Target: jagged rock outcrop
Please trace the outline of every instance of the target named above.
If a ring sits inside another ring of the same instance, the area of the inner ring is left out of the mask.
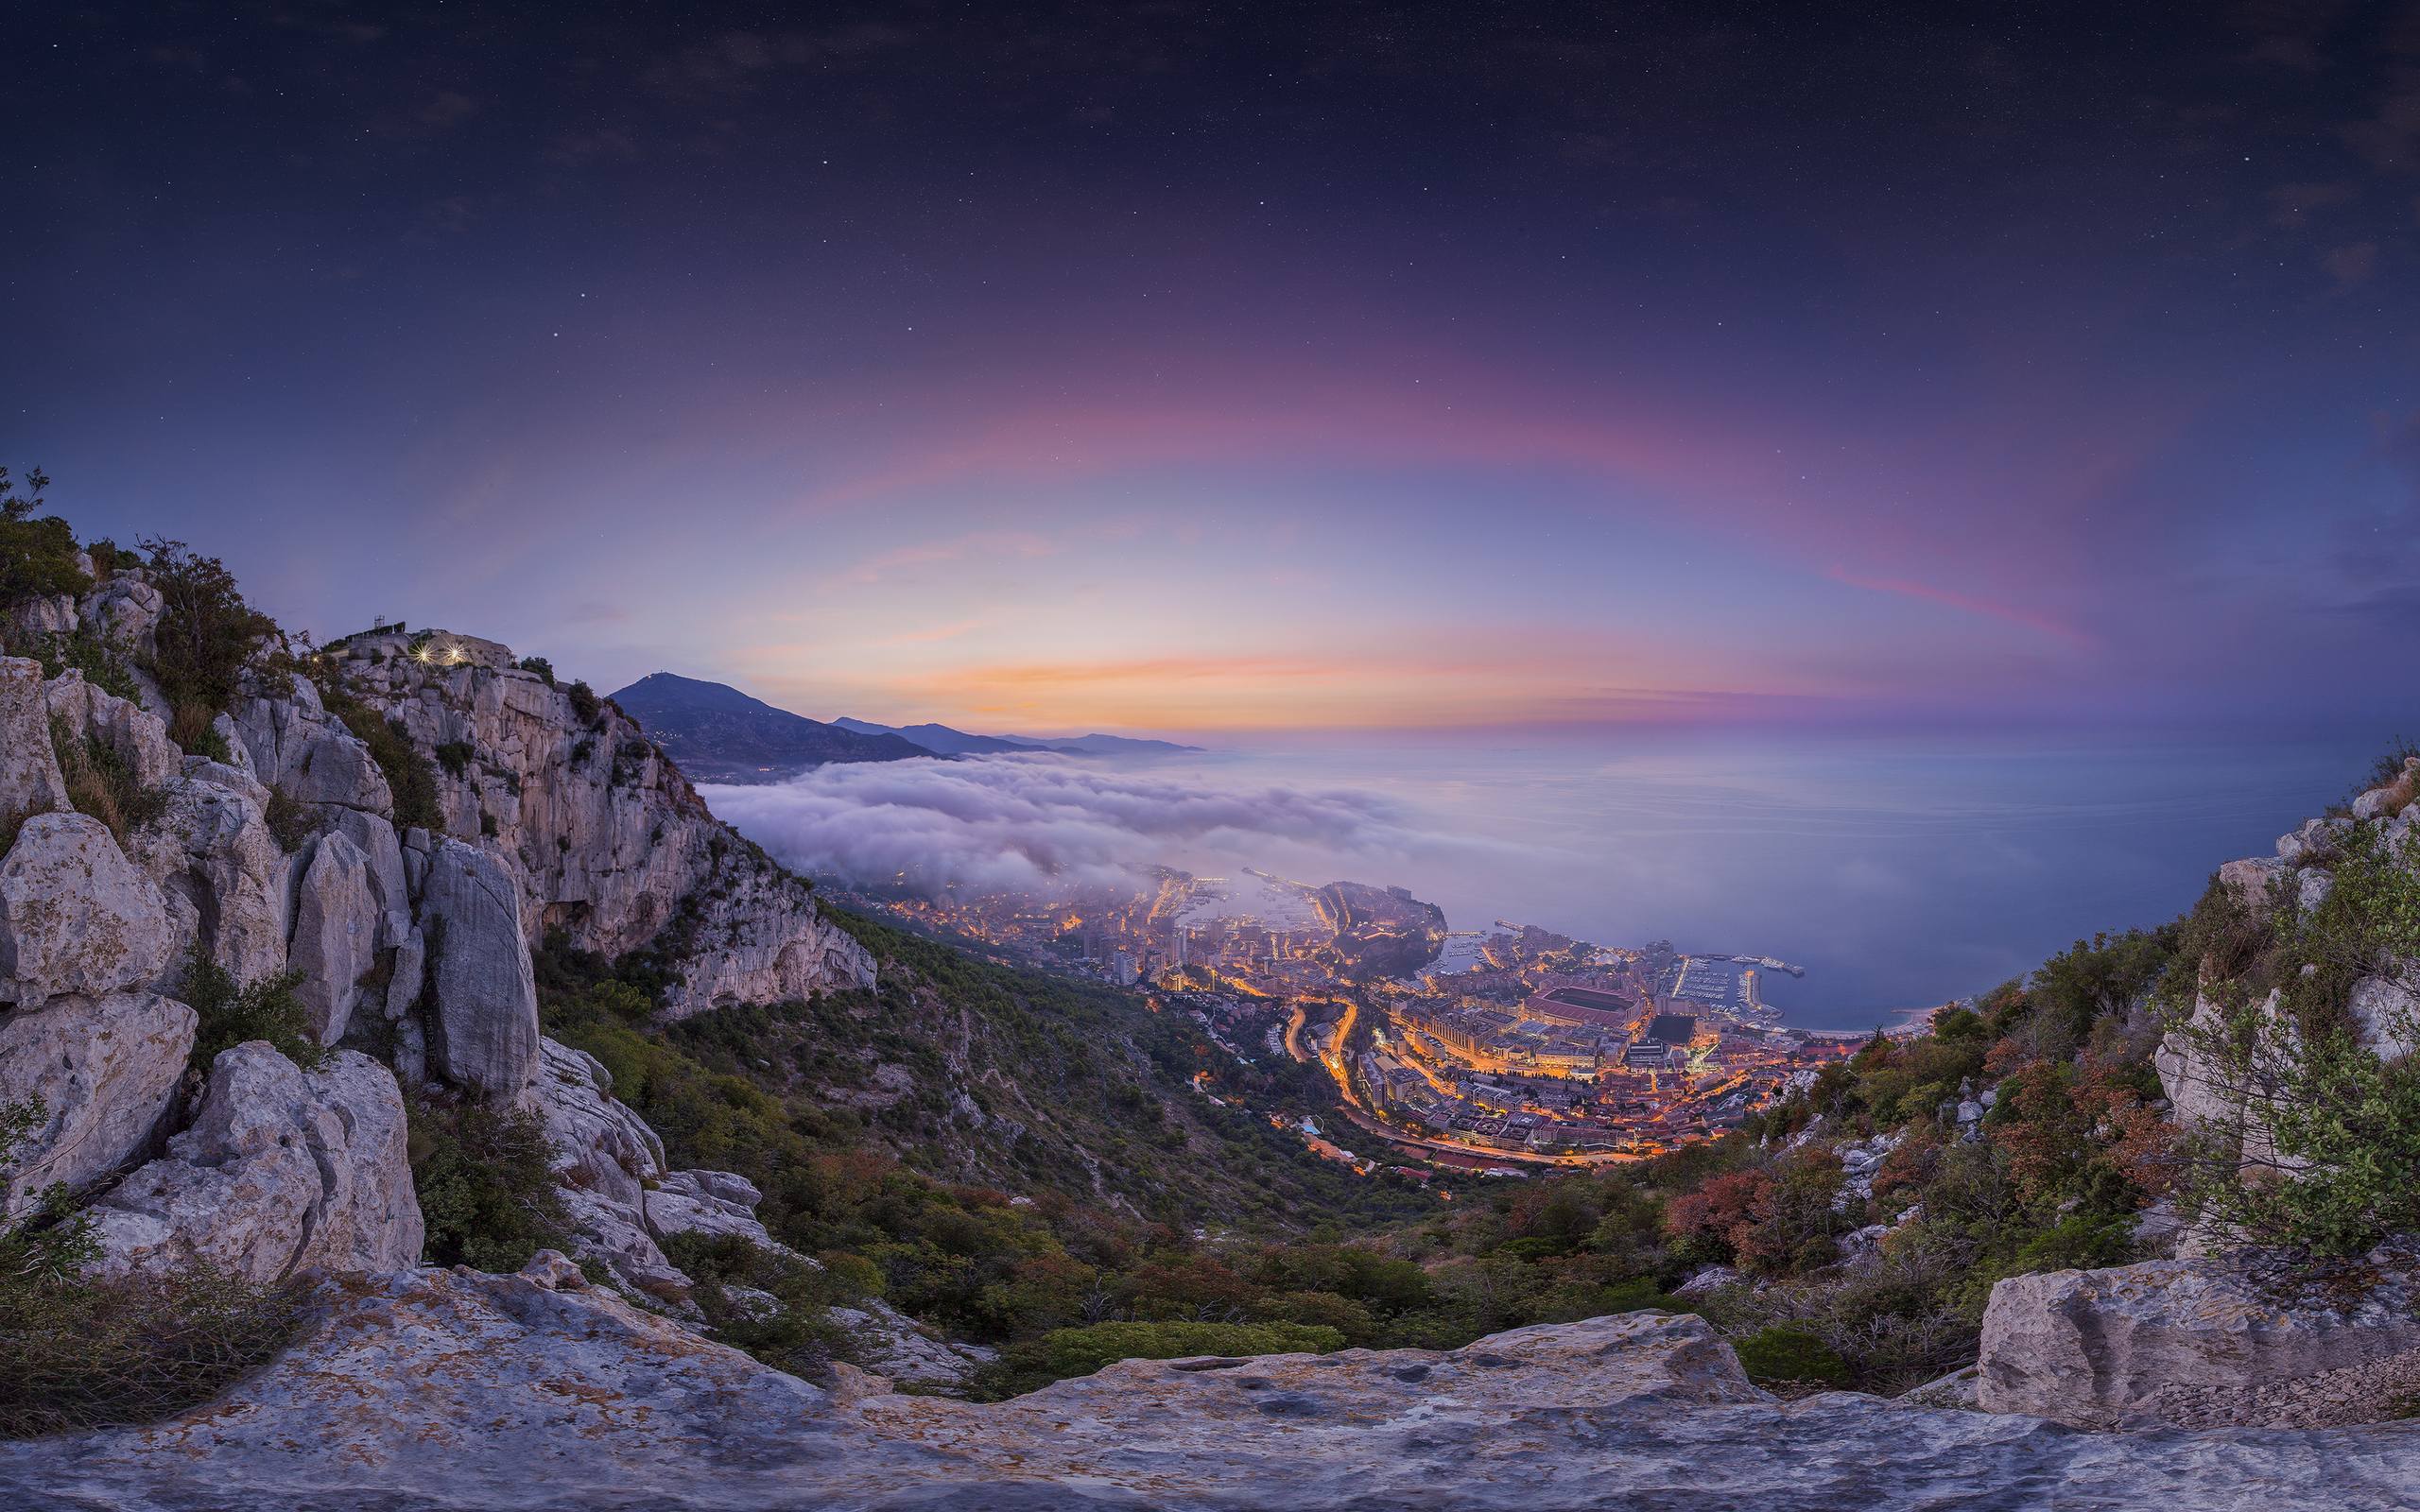
[[[153,1426],[0,1446],[0,1481],[68,1504],[182,1512],[241,1504],[251,1512],[298,1512],[341,1499],[395,1512],[458,1512],[527,1504],[533,1486],[553,1505],[853,1512],[1183,1508],[1377,1512],[1439,1506],[1547,1512],[1637,1505],[1666,1512],[1887,1512],[2053,1504],[2072,1512],[2169,1506],[2203,1512],[2326,1512],[2401,1505],[2420,1470],[2420,1435],[2401,1427],[2359,1433],[2072,1434],[2027,1418],[1910,1406],[1840,1393],[1780,1403],[1747,1383],[1728,1348],[1698,1318],[1641,1314],[1498,1333],[1461,1349],[1127,1363],[1000,1404],[885,1394],[883,1383],[845,1370],[823,1391],[579,1283],[574,1268],[544,1256],[518,1277],[425,1270],[332,1294],[305,1343],[217,1402]]]
[[[130,838],[130,858],[162,887],[176,940],[173,957],[181,959],[197,947],[239,984],[276,976],[286,968],[291,869],[265,820],[268,791],[240,769],[196,757],[186,761],[183,774],[165,787],[163,817]]]
[[[595,1193],[607,1200],[638,1210],[648,1184],[661,1179],[666,1170],[662,1140],[637,1114],[611,1095],[612,1075],[595,1057],[547,1038],[541,1040],[540,1069],[521,1096],[525,1105],[538,1113],[557,1160],[555,1168],[559,1185]]]
[[[26,821],[0,866],[0,1002],[28,1006],[59,995],[102,996],[155,982],[169,962],[173,940],[166,906],[156,885],[129,863],[104,823],[79,813],[41,814]]]
[[[258,779],[300,802],[392,814],[392,791],[367,745],[326,711],[317,690],[307,679],[272,679],[284,685],[263,690],[240,702],[232,717]]]
[[[11,1151],[0,1174],[0,1219],[19,1217],[55,1182],[76,1191],[147,1153],[170,1113],[195,1037],[197,1016],[188,1005],[146,991],[96,997],[59,997],[36,1008],[0,1015],[0,1106],[37,1104],[40,1119]]]
[[[753,1211],[763,1194],[744,1177],[726,1172],[689,1170],[667,1174],[657,1188],[646,1193],[643,1209],[648,1226],[659,1238],[679,1232],[742,1238],[768,1249],[776,1245]]]
[[[416,1263],[424,1233],[407,1157],[406,1112],[393,1074],[367,1056],[338,1050],[319,1069],[305,1072],[267,1044],[253,1040],[219,1053],[211,1069],[204,1098],[191,1126],[169,1141],[167,1155],[131,1173],[89,1209],[106,1273],[170,1270],[203,1261],[256,1282],[302,1272],[383,1275]]]
[[[485,850],[457,840],[440,839],[428,850],[420,902],[422,931],[431,948],[436,1025],[429,1050],[431,1068],[456,1085],[494,1097],[511,1098],[527,1086],[538,1066],[540,1038],[535,986],[527,942],[522,936],[519,887],[512,873]]]
[[[40,663],[26,659],[0,658],[0,751],[7,755],[0,763],[0,819],[11,819],[33,814],[67,809],[70,803],[53,748]]]
[[[164,720],[139,704],[115,696],[88,683],[79,672],[69,670],[43,686],[49,718],[71,741],[94,741],[115,754],[137,783],[147,788],[161,787],[181,775],[184,754],[170,739]]]
[[[2087,1428],[2124,1423],[2231,1421],[2251,1403],[2254,1393],[2420,1352],[2420,1251],[2385,1249],[2362,1264],[2319,1273],[2248,1254],[2014,1277],[1995,1284],[1982,1324],[1979,1400],[1986,1411],[2031,1414]]]
[[[827,1310],[828,1321],[848,1334],[853,1355],[866,1370],[896,1386],[946,1391],[961,1389],[977,1370],[997,1359],[997,1351],[980,1346],[946,1340],[880,1298],[869,1298],[855,1306],[834,1306]]]
[[[578,705],[571,693],[514,665],[506,647],[446,631],[362,635],[331,649],[347,685],[398,725],[433,763],[446,833],[460,840],[485,836],[521,885],[524,936],[534,941],[559,928],[574,947],[614,956],[645,948],[657,949],[671,978],[661,1007],[672,1018],[732,1004],[781,1001],[873,983],[872,957],[819,911],[808,888],[714,819],[688,782],[632,722],[608,704]]]
[[[300,884],[287,964],[302,977],[295,993],[304,1008],[309,1030],[319,1044],[334,1044],[344,1036],[358,991],[358,983],[373,965],[383,913],[372,885],[369,861],[359,847],[340,832],[332,832],[320,838]]]

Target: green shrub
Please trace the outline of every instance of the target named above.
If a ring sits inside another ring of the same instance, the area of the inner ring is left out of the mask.
[[[458,778],[465,773],[475,753],[474,746],[466,741],[447,741],[434,747],[435,760],[449,773]]]
[[[319,1067],[330,1053],[311,1037],[305,1009],[294,993],[302,977],[293,971],[239,986],[228,971],[197,949],[185,966],[180,993],[196,1011],[199,1022],[189,1064],[205,1074],[219,1052],[247,1041],[264,1040],[305,1071]]]
[[[93,735],[78,741],[61,718],[51,720],[52,744],[72,805],[78,812],[101,820],[123,848],[134,833],[155,821],[166,811],[166,793],[142,784],[129,763],[112,747]]]
[[[231,573],[218,558],[197,556],[182,541],[151,537],[143,541],[151,582],[162,593],[164,606],[155,632],[152,671],[171,707],[170,734],[180,747],[192,751],[204,739],[214,717],[233,706],[243,666],[264,641],[277,632],[276,623],[246,603]]]
[[[579,721],[592,727],[599,723],[603,701],[584,680],[576,680],[565,689],[574,713]]]
[[[52,1186],[36,1211],[0,1230],[0,1437],[19,1437],[149,1421],[206,1401],[273,1356],[292,1336],[300,1317],[300,1293],[292,1286],[258,1286],[203,1266],[169,1276],[97,1281],[84,1274],[96,1253],[88,1219],[75,1211],[63,1186]],[[12,1164],[14,1147],[42,1120],[42,1104],[33,1101],[0,1106],[0,1172]]]
[[[444,828],[434,766],[418,749],[400,722],[386,717],[338,685],[331,683],[320,685],[323,705],[367,746],[389,784],[393,802],[393,821],[399,831],[417,827],[440,833]]]
[[[2272,902],[2265,945],[2238,963],[2243,975],[2207,987],[2221,1022],[2177,1020],[2173,1028],[2210,1068],[2212,1082],[2245,1100],[2258,1137],[2243,1143],[2204,1135],[2191,1145],[2187,1203],[2247,1242],[2333,1257],[2361,1255],[2390,1234],[2420,1228],[2420,1183],[2411,1179],[2411,1152],[2420,1148],[2420,1068],[2411,1057],[2391,1064],[2362,1044],[2348,1006],[2355,985],[2371,974],[2410,980],[2405,963],[2420,953],[2420,833],[2391,849],[2375,822],[2363,822],[2344,833],[2327,898],[2307,914],[2283,898]],[[2408,1042],[2420,1027],[2406,1012],[2401,1023],[2378,1026]],[[2233,927],[2238,934],[2259,927],[2237,905]],[[2267,1006],[2273,986],[2279,1006]]]
[[[1851,1376],[1848,1362],[1811,1330],[1793,1325],[1772,1325],[1736,1342],[1735,1349],[1742,1366],[1751,1380],[1758,1383],[1790,1383],[1836,1386],[1844,1385]]]
[[[151,1421],[208,1401],[272,1359],[295,1336],[302,1315],[302,1289],[292,1283],[262,1285],[201,1265],[179,1274],[112,1280],[0,1279],[0,1437],[21,1437]]]
[[[139,702],[140,691],[127,664],[109,644],[89,631],[80,629],[68,633],[48,633],[32,638],[28,650],[42,664],[45,679],[56,679],[70,670],[79,672],[88,683],[117,697]]]
[[[1022,1394],[1056,1381],[1087,1375],[1119,1360],[1329,1352],[1344,1347],[1344,1336],[1334,1328],[1286,1323],[1146,1322],[1110,1322],[1056,1330],[1011,1347],[1000,1363],[995,1387],[1007,1394]]]
[[[866,1269],[861,1263],[843,1266],[812,1263],[796,1255],[764,1248],[739,1236],[675,1232],[664,1241],[666,1258],[698,1283],[691,1297],[704,1314],[712,1336],[780,1369],[802,1375],[821,1375],[828,1362],[851,1354],[850,1337],[826,1314],[830,1306],[863,1300]],[[725,1287],[747,1288],[764,1296],[732,1297]]]
[[[443,1103],[423,1098],[409,1106],[409,1152],[415,1185],[426,1228],[425,1255],[435,1264],[463,1263],[491,1272],[517,1271],[541,1248],[570,1249],[571,1226],[551,1170],[553,1156],[541,1118],[528,1109],[493,1108],[476,1103]]]
[[[531,656],[521,660],[518,664],[520,670],[537,675],[550,687],[556,686],[556,676],[549,661],[544,657]]]
[[[67,523],[57,516],[35,516],[44,502],[41,494],[50,481],[38,468],[29,471],[23,481],[27,492],[20,495],[6,468],[0,468],[0,610],[29,599],[80,592],[90,583],[78,562],[78,549]]]
[[[317,830],[317,815],[311,807],[294,799],[282,789],[271,788],[265,815],[266,821],[284,852],[290,854],[298,850]]]

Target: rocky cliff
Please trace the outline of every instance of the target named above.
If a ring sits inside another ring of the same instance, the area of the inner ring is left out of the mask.
[[[406,1097],[526,1109],[546,1125],[581,1244],[625,1280],[685,1287],[656,1238],[714,1221],[715,1175],[667,1172],[646,1126],[610,1096],[601,1069],[541,1037],[530,947],[551,934],[605,956],[644,953],[662,986],[657,1013],[672,1020],[721,1004],[786,1001],[873,982],[872,957],[821,914],[808,887],[714,819],[680,773],[613,706],[521,666],[494,643],[443,634],[362,636],[318,653],[263,638],[242,667],[238,696],[182,747],[171,736],[155,666],[164,598],[132,567],[75,594],[16,605],[0,635],[79,665],[0,658],[0,1105],[23,1123],[1,1167],[6,1215],[21,1219],[60,1193],[88,1218],[103,1273],[165,1273],[202,1263],[245,1279],[408,1270],[424,1235],[406,1152]],[[291,1005],[292,1023],[244,1019],[270,1002]]]

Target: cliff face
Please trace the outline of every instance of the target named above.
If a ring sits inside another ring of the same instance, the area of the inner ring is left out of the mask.
[[[0,1217],[23,1216],[60,1184],[92,1215],[103,1271],[169,1270],[203,1261],[260,1281],[300,1272],[389,1273],[418,1262],[424,1232],[406,1151],[406,1093],[527,1108],[546,1121],[583,1247],[625,1278],[686,1287],[655,1246],[662,1234],[730,1218],[722,1210],[671,1202],[650,1217],[641,1186],[715,1188],[714,1173],[668,1173],[646,1126],[610,1096],[601,1070],[541,1038],[530,951],[550,931],[608,956],[645,950],[658,968],[666,1017],[873,984],[872,957],[821,915],[808,888],[714,819],[686,782],[617,711],[518,667],[505,647],[463,637],[368,636],[302,662],[272,643],[243,670],[243,696],[185,750],[170,738],[156,687],[135,674],[151,662],[163,597],[133,569],[82,594],[20,606],[0,635],[33,649],[78,635],[78,655],[120,694],[27,659],[0,657],[0,1102],[31,1122],[0,1160]],[[293,1059],[262,1039],[195,1057],[233,994],[285,979],[295,1005]]]
[[[633,722],[607,700],[584,699],[515,664],[509,649],[452,633],[391,633],[354,638],[323,655],[325,669],[381,716],[395,721],[434,769],[444,833],[469,843],[485,842],[519,884],[524,934],[533,941],[561,929],[576,947],[612,956],[660,944],[673,974],[663,1007],[673,1018],[734,1003],[786,1001],[838,988],[871,986],[874,965],[863,950],[821,918],[806,888],[711,816],[687,781]]]

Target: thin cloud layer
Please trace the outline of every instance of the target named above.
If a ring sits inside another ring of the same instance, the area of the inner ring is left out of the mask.
[[[1205,778],[1136,772],[1046,755],[826,765],[778,786],[712,786],[703,790],[714,811],[794,869],[868,885],[897,884],[931,892],[950,884],[981,891],[1020,890],[1053,896],[1140,886],[1147,867],[1201,868],[1383,866],[1411,853],[1465,844],[1422,828],[1404,806],[1380,795],[1356,790],[1226,786]]]

